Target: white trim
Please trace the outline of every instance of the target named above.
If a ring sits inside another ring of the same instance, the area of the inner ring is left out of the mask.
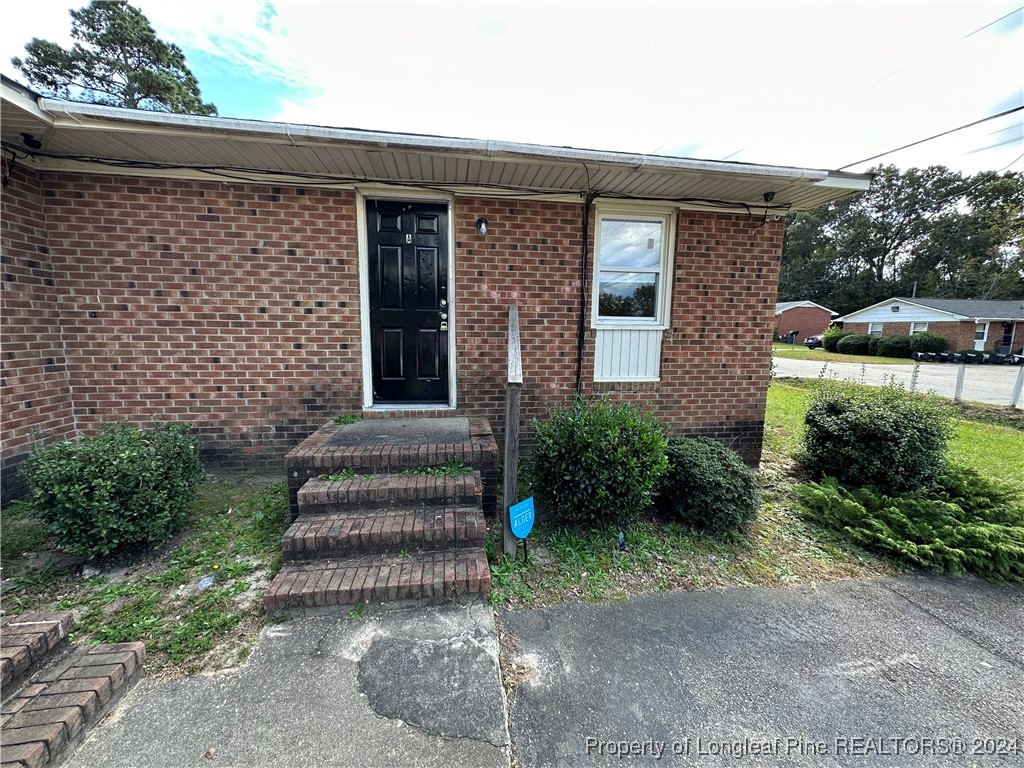
[[[359,270],[360,334],[362,352],[363,410],[384,409],[386,407],[373,403],[372,368],[372,351],[370,338],[368,229],[365,210],[367,199],[425,202],[433,202],[447,206],[448,232],[448,273],[449,323],[448,340],[449,345],[448,362],[448,404],[429,403],[389,404],[386,409],[393,410],[410,410],[453,409],[457,407],[456,354],[457,311],[458,305],[455,299],[455,242],[454,238],[455,214],[453,197],[436,192],[397,189],[389,185],[361,185],[355,191]]]
[[[957,320],[970,319],[962,315],[916,303],[914,301],[902,298],[890,298],[861,309],[838,318],[835,320],[846,322],[857,322],[857,316],[863,313],[876,308],[896,304],[907,305],[914,306],[927,311],[936,313],[957,319]]]
[[[884,322],[870,322],[868,324],[867,335],[873,336],[877,336],[881,337],[884,333]],[[877,333],[875,333],[874,326],[877,326]]]
[[[828,308],[814,302],[807,300],[802,301],[782,302],[777,302],[775,314],[777,316],[781,315],[783,312],[798,308],[818,308],[830,313],[831,317],[835,317],[839,314]],[[781,305],[785,308],[778,309]]]
[[[598,201],[595,205],[594,230],[594,254],[591,283],[590,327],[594,329],[619,330],[666,330],[669,326],[673,289],[675,242],[678,236],[677,211],[675,207],[668,208],[663,205],[649,205],[624,203],[602,203]],[[635,318],[599,318],[599,274],[601,270],[600,227],[602,219],[614,217],[661,222],[663,226],[661,262],[659,276],[661,280],[656,301],[655,317],[651,319]]]
[[[912,321],[910,324],[910,330],[909,335],[914,335],[917,333],[921,333],[928,332],[928,328],[929,324],[928,321]],[[924,326],[920,329],[915,329],[915,326]]]
[[[974,344],[974,350],[983,352],[987,343],[990,330],[990,323],[982,321],[975,321]],[[981,339],[977,339],[978,326],[984,326],[983,335]]]

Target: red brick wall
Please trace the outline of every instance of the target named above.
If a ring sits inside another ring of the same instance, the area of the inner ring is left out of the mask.
[[[42,180],[52,256],[60,292],[65,342],[79,428],[87,430],[105,421],[126,419],[143,425],[155,417],[193,421],[209,461],[257,463],[261,457],[274,462],[288,447],[323,423],[328,415],[361,408],[357,250],[352,192],[190,181],[56,174]]]
[[[65,356],[62,343],[56,279],[47,238],[46,219],[38,175],[16,166],[2,195],[2,238],[0,248],[3,272],[0,293],[0,330],[2,334],[2,353],[0,357],[0,406],[3,440],[2,495],[4,499],[19,492],[22,485],[17,475],[16,466],[34,441],[41,444],[73,436],[75,429]]]
[[[587,338],[583,380],[585,393],[608,392],[616,399],[645,403],[675,432],[711,435],[727,443],[752,462],[759,460],[782,232],[781,223],[758,228],[743,215],[679,212],[670,330],[664,336],[660,382],[593,383],[594,337],[589,320],[589,280]],[[507,306],[516,302],[520,307],[524,378],[522,399],[524,418],[543,417],[551,407],[570,402],[575,382],[577,329],[579,306],[581,205],[461,198],[456,200],[456,316],[458,320],[458,372],[460,409],[488,416],[500,433],[504,407]],[[486,240],[475,234],[474,223],[480,215],[490,219]]]
[[[928,331],[946,338],[948,343],[948,350],[952,352],[975,348],[975,323],[971,321],[951,321],[947,322],[928,322]],[[998,351],[1003,336],[1003,324],[999,322],[990,323],[988,337],[985,344],[985,351],[992,352]],[[883,326],[883,336],[906,335],[910,334],[910,324],[906,322],[898,323],[885,322]],[[1024,323],[1017,323],[1013,343],[1013,350],[1020,355],[1024,346]],[[852,333],[867,334],[868,323],[844,323],[843,329]]]
[[[18,202],[3,224],[6,237],[43,245],[44,207],[54,284],[46,300],[43,326],[26,332],[26,338],[46,338],[61,314],[66,363],[37,340],[36,362],[54,357],[54,370],[35,368],[24,381],[4,378],[13,405],[31,400],[43,381],[65,397],[60,423],[71,429],[70,387],[78,427],[85,432],[105,421],[125,419],[141,425],[158,418],[192,421],[210,462],[277,466],[284,451],[333,415],[362,408],[358,265],[354,194],[346,191],[97,175],[45,174],[37,190],[19,175],[4,196]],[[593,335],[588,325],[583,389],[649,404],[674,430],[713,435],[732,445],[751,462],[759,459],[782,225],[757,226],[745,216],[680,212],[671,326],[664,336],[661,382],[593,385]],[[527,420],[571,399],[575,376],[579,290],[581,205],[458,197],[455,203],[455,292],[453,310],[458,342],[458,412],[489,417],[500,435],[503,421],[507,306],[514,301],[521,307],[525,377],[523,404]],[[4,420],[4,457],[25,445],[24,423]],[[481,214],[491,220],[487,239],[478,237],[473,223]]]
[[[797,331],[794,343],[800,343],[810,336],[822,334],[831,321],[831,315],[828,311],[814,307],[795,307],[786,310],[775,317],[775,334],[781,338],[785,338],[791,331]]]

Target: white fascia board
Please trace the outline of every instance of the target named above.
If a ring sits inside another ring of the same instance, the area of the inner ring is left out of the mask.
[[[895,304],[900,304],[914,306],[927,312],[932,312],[944,317],[935,321],[940,321],[945,318],[951,318],[957,320],[961,320],[972,319],[961,315],[943,310],[936,309],[922,304],[917,303],[910,299],[900,298],[890,298],[848,314],[844,316],[835,318],[836,321],[856,321],[857,316],[862,315],[870,311],[878,308]]]
[[[856,182],[857,175],[785,166],[774,166],[615,152],[499,141],[371,131],[216,117],[199,116],[126,109],[43,97],[39,100],[41,108],[55,117],[58,125],[69,128],[86,127],[117,131],[128,126],[135,132],[150,130],[168,135],[193,136],[200,133],[271,140],[292,144],[299,142],[337,143],[418,151],[437,151],[472,155],[483,158],[529,159],[559,163],[587,162],[605,165],[665,171],[681,171],[738,176],[800,180],[817,183],[831,179],[838,185]],[[871,176],[861,176],[863,186],[843,187],[853,189],[866,189]]]

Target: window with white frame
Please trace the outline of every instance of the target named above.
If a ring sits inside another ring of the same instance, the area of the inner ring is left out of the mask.
[[[882,336],[883,330],[883,323],[871,322],[868,326],[868,335],[877,336]]]
[[[928,322],[912,322],[910,328],[910,335],[914,335],[919,333],[923,333],[928,331]]]
[[[600,212],[597,219],[594,318],[595,326],[609,325],[639,327],[665,324],[667,297],[670,214],[619,213],[613,209]]]
[[[671,264],[674,235],[674,212],[621,205],[598,207],[595,229],[595,263],[593,284],[592,321],[595,331],[595,381],[658,381],[660,376],[660,353],[664,329],[668,325],[671,283]]]
[[[988,323],[976,323],[975,334],[975,341],[983,342],[987,340]]]

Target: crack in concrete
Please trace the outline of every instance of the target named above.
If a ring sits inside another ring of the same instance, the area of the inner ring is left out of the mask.
[[[980,649],[997,657],[1015,667],[1024,669],[1024,665],[1014,658],[1005,654],[997,648],[988,646],[969,632],[951,623],[925,605],[915,600],[886,583],[881,582],[880,586],[900,598],[908,602],[924,613],[937,621],[955,634],[967,640]]]

